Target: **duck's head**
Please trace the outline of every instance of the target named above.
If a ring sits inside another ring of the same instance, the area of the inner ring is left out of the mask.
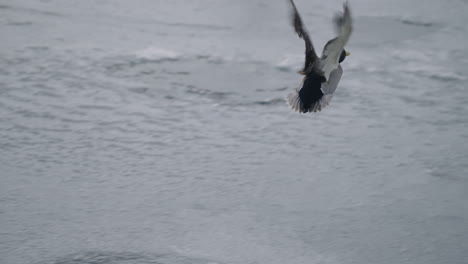
[[[346,57],[350,55],[350,53],[343,49],[342,53],[341,54],[339,59],[339,63],[343,62],[344,61]]]

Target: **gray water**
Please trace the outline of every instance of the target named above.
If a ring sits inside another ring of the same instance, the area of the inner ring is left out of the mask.
[[[0,0],[0,263],[5,264],[223,263],[294,264],[302,263],[417,264],[437,263],[466,264],[468,260],[468,82],[468,1],[456,0],[355,0],[351,2],[356,28],[347,49],[351,54],[343,64],[345,72],[330,106],[317,114],[298,114],[289,110],[283,98],[301,82],[297,71],[303,64],[303,43],[294,33],[288,21],[287,1],[169,0],[106,1]],[[341,9],[341,1],[316,1],[296,0],[318,51],[333,35],[331,16]]]

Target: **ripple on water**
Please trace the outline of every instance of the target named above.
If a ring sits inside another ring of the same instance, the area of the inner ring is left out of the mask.
[[[7,23],[7,25],[12,26],[29,26],[33,25],[33,22],[29,21],[11,21]]]
[[[254,104],[261,105],[267,105],[265,106],[271,105],[275,105],[282,104],[286,105],[286,101],[285,98],[270,98],[272,99],[267,99],[259,101],[254,102]]]
[[[54,260],[41,262],[37,264],[41,264],[93,264],[172,264],[176,263],[181,264],[216,264],[221,263],[205,259],[189,257],[174,253],[158,254],[151,254],[127,252],[117,252],[95,251],[90,252],[84,252],[67,255]]]
[[[209,89],[205,89],[196,87],[192,85],[187,85],[186,88],[186,93],[190,94],[194,94],[213,99],[218,100],[223,100],[233,94],[234,93],[229,92],[225,92],[213,91]]]
[[[115,109],[115,107],[114,106],[102,105],[92,104],[94,105],[88,104],[84,104],[76,106],[81,109],[90,110],[105,110],[110,111]]]

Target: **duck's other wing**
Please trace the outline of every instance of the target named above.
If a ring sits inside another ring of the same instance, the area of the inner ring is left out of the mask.
[[[313,68],[318,68],[319,64],[319,59],[314,49],[313,45],[311,41],[308,33],[304,26],[301,18],[295,4],[293,0],[290,1],[292,8],[292,12],[291,16],[293,25],[296,33],[305,41],[305,64],[303,70],[298,73],[305,75],[309,73]]]
[[[325,78],[328,80],[331,72],[338,68],[338,63],[340,55],[348,41],[352,32],[352,20],[350,10],[347,1],[344,5],[344,10],[343,14],[335,15],[334,22],[335,26],[338,36],[327,43],[324,48],[321,59],[322,65],[322,69],[324,73]]]

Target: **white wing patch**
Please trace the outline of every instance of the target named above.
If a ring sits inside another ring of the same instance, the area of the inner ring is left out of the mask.
[[[323,83],[322,84],[321,90],[324,95],[330,95],[334,93],[342,76],[343,72],[341,65],[338,65],[338,68],[334,70],[331,72],[329,80],[327,82]]]
[[[342,15],[337,15],[334,20],[335,25],[338,36],[330,41],[326,44],[322,53],[321,64],[322,62],[322,70],[326,79],[328,80],[332,71],[338,68],[339,63],[338,63],[340,55],[348,41],[352,32],[352,20],[347,1],[344,5],[344,11]]]

